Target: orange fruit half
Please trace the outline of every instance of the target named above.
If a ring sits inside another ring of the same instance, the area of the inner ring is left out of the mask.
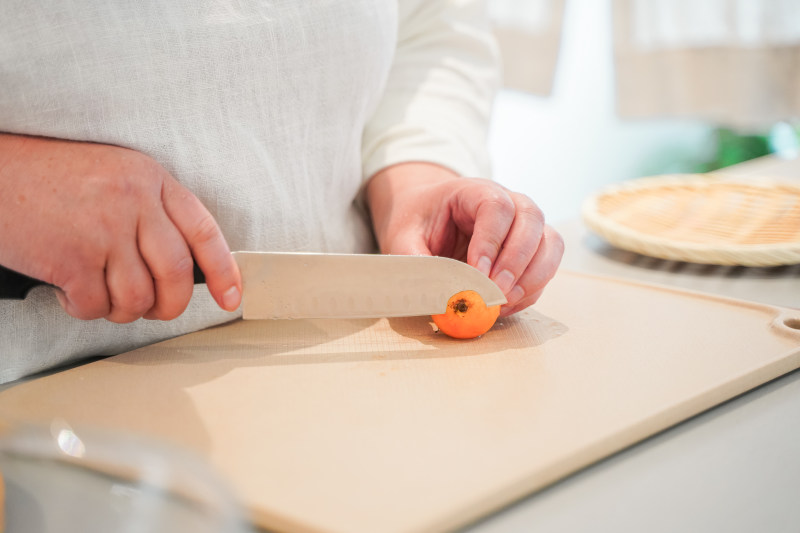
[[[431,316],[434,322],[440,331],[453,338],[468,339],[477,337],[487,332],[495,324],[500,312],[500,305],[488,307],[477,292],[470,290],[466,290],[453,295],[448,301],[445,313]]]

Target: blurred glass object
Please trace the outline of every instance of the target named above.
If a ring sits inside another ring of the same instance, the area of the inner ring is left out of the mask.
[[[792,159],[800,157],[800,123],[780,122],[771,129],[768,139],[771,150],[779,157],[786,159]]]
[[[134,436],[72,428],[64,420],[54,420],[49,427],[23,424],[0,424],[0,468],[5,484],[4,512],[5,516],[5,533],[141,533],[222,533],[249,533],[253,531],[234,497],[222,481],[211,469],[192,454]]]

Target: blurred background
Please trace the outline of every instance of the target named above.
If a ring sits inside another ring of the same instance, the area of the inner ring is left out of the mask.
[[[489,8],[504,61],[505,87],[496,102],[490,137],[495,179],[510,188],[528,194],[541,206],[551,224],[579,215],[581,200],[608,184],[643,176],[669,173],[706,172],[767,154],[788,158],[797,158],[800,145],[800,2],[786,0],[489,0]]]

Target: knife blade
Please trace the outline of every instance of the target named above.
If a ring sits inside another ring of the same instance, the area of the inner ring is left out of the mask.
[[[248,319],[338,318],[362,318],[419,316],[443,313],[450,296],[464,290],[473,290],[479,293],[488,306],[507,303],[503,293],[491,280],[475,268],[460,261],[444,257],[367,254],[344,254],[269,252],[232,252],[243,278],[243,318]],[[31,289],[45,283],[0,266],[0,299],[24,299]],[[203,273],[195,265],[194,282],[205,283]]]
[[[450,296],[464,290],[473,290],[479,293],[488,306],[506,303],[506,298],[496,284],[475,268],[460,261],[443,257],[369,254],[276,253],[268,252],[233,252],[243,277],[243,318],[248,319],[324,318],[363,318],[417,316],[444,313]]]

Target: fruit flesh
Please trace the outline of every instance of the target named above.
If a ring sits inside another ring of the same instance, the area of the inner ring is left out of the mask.
[[[468,339],[477,337],[487,332],[494,324],[499,316],[500,306],[487,307],[478,293],[474,291],[469,290],[457,293],[449,299],[445,313],[431,316],[440,331],[453,338]]]

